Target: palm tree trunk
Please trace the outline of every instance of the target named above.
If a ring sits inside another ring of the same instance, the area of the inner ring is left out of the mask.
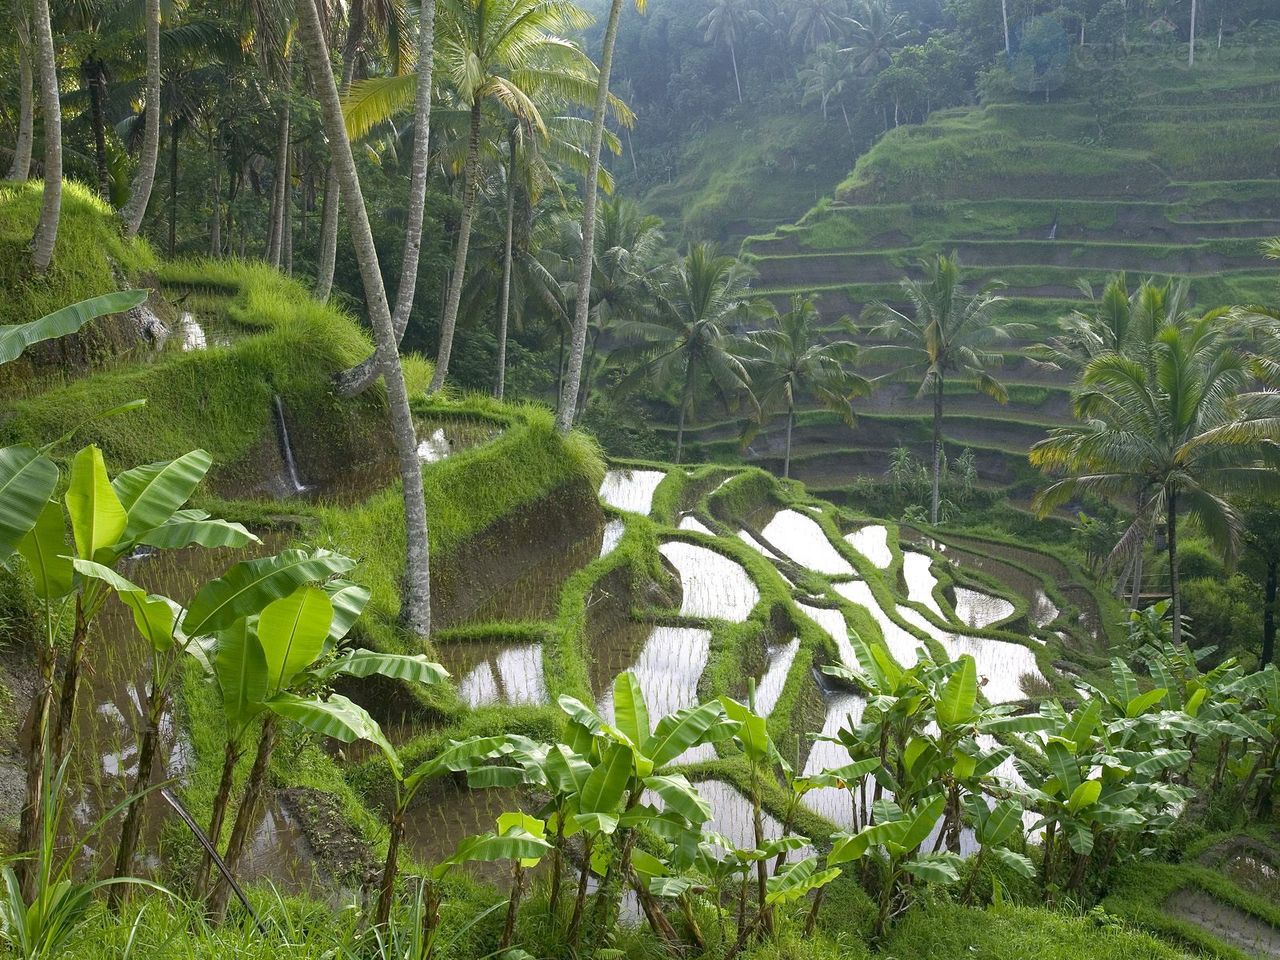
[[[180,118],[176,111],[171,118],[169,153],[169,216],[167,244],[167,252],[169,257],[173,258],[176,248],[176,224],[178,212],[178,190]]]
[[[783,477],[789,479],[789,470],[791,455],[793,426],[794,422],[794,405],[792,402],[788,407],[786,434],[786,440]]]
[[[19,75],[19,107],[18,132],[11,164],[6,179],[22,182],[29,178],[34,131],[34,82],[31,59],[32,55],[30,32],[30,24],[24,3],[13,20],[18,43]]]
[[[1004,37],[1004,48],[1007,57],[1011,52],[1009,26],[1008,17],[1007,0],[1001,0],[1001,7]]]
[[[1181,643],[1181,604],[1179,578],[1177,544],[1176,488],[1171,486],[1167,489],[1166,504],[1166,522],[1167,544],[1170,578],[1170,590],[1172,621],[1172,639],[1175,644]]]
[[[414,302],[420,254],[428,173],[430,120],[433,84],[434,34],[436,0],[423,0],[419,21],[418,80],[415,102],[415,132],[405,240],[400,279],[392,318],[393,331],[398,345],[404,334]],[[355,368],[340,375],[338,389],[343,396],[351,396],[362,392],[376,380],[380,372],[374,354]]]
[[[1197,0],[1191,0],[1190,30],[1189,34],[1188,57],[1188,66],[1194,66],[1195,60],[1195,48],[1197,17]]]
[[[268,261],[277,268],[282,265],[283,237],[287,218],[285,212],[288,195],[288,157],[290,114],[289,101],[287,95],[280,113],[277,139],[273,188],[272,221],[267,256]]]
[[[104,67],[100,59],[91,56],[82,67],[89,93],[91,126],[93,131],[95,163],[99,196],[105,201],[110,202],[110,178],[107,166],[106,151],[105,124],[103,106],[105,87]]]
[[[743,104],[743,98],[740,80],[735,46],[731,41],[729,45],[734,72],[735,85],[739,104]]]
[[[1260,667],[1264,668],[1273,662],[1276,633],[1275,610],[1277,591],[1277,563],[1276,559],[1269,559],[1266,565],[1264,596],[1263,639]]]
[[[358,175],[353,158],[315,0],[305,0],[298,4],[301,34],[317,78],[325,130],[335,156],[342,191],[349,201],[345,206],[386,387],[402,485],[406,531],[406,567],[400,614],[401,624],[421,636],[429,634],[430,625],[429,545],[421,466],[417,451],[417,441],[394,329]]]
[[[220,125],[215,125],[210,135],[210,156],[211,178],[210,186],[211,200],[211,209],[209,225],[210,239],[210,256],[217,258],[221,256],[222,244],[221,183],[222,161],[222,133]]]
[[[610,77],[623,0],[612,0],[606,29],[597,85],[588,168],[584,186],[585,191],[578,268],[574,319],[568,372],[564,379],[556,421],[556,430],[564,436],[573,426],[584,358],[594,258],[594,237],[599,174],[605,116],[607,110]]]
[[[32,702],[29,741],[26,747],[26,776],[24,806],[21,813],[17,846],[18,851],[32,851],[37,847],[44,788],[44,765],[49,756],[48,751],[51,741],[54,698],[54,684],[58,652],[51,635],[49,642],[41,645],[38,655],[38,686]],[[19,860],[17,868],[23,892],[28,902],[32,900],[36,867],[33,860]]]
[[[161,16],[160,0],[145,0],[146,78],[143,142],[138,169],[133,180],[129,199],[121,211],[127,237],[137,236],[145,216],[155,179],[159,148],[161,114],[160,29]]]
[[[262,795],[275,742],[277,725],[275,715],[268,713],[263,722],[256,754],[244,791],[224,857],[224,862],[228,874],[234,875],[252,830],[257,824]],[[215,884],[209,908],[214,917],[221,919],[225,914],[230,893],[230,886],[225,877],[221,877]]]
[[[327,168],[321,217],[317,277],[314,293],[317,300],[327,300],[331,292],[336,260],[336,251],[341,188],[336,166],[331,158]],[[342,72],[339,90],[340,97],[345,97],[349,91],[354,73],[355,61],[363,34],[365,21],[363,0],[355,0],[348,8],[348,32],[342,55]],[[430,1],[434,13],[434,1]]]
[[[474,214],[479,173],[479,147],[481,134],[482,104],[478,101],[471,106],[470,126],[464,173],[464,189],[462,214],[455,254],[455,260],[445,310],[440,327],[438,355],[429,391],[434,393],[443,387],[447,376],[455,328],[465,276],[465,271]]]
[[[494,396],[499,400],[503,399],[505,384],[506,355],[513,253],[513,227],[515,200],[515,177],[517,157],[515,127],[510,130],[507,188],[506,227],[498,319],[498,354]]]
[[[281,267],[288,276],[292,276],[293,234],[292,199],[292,179],[291,152],[286,150],[284,168],[285,177],[282,193],[282,199],[280,216],[281,220],[280,228],[281,232]]]
[[[675,455],[675,463],[680,465],[682,458],[683,436],[686,412],[686,404],[682,401],[678,415],[677,434],[677,445]]]
[[[943,378],[939,375],[935,381],[933,409],[933,455],[932,478],[931,507],[930,512],[931,524],[936,525],[939,521],[940,499],[940,488],[943,454],[942,429],[943,401]]]
[[[44,184],[41,211],[32,243],[34,267],[37,273],[45,273],[52,260],[59,226],[62,188],[62,155],[60,99],[50,18],[49,0],[35,0],[34,26],[44,132],[43,178]]]

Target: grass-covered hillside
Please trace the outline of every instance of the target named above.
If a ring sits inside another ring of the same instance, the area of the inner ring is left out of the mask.
[[[920,259],[956,252],[971,288],[996,279],[1006,284],[1002,318],[1031,325],[1024,340],[1010,344],[1002,376],[1011,393],[1007,409],[975,395],[948,401],[946,431],[952,457],[968,446],[975,454],[980,481],[1007,488],[1027,479],[1024,453],[1045,428],[1068,420],[1067,376],[1028,363],[1023,350],[1051,335],[1059,318],[1082,304],[1081,282],[1099,291],[1106,276],[1125,271],[1132,286],[1149,277],[1187,278],[1198,308],[1274,301],[1275,279],[1259,252],[1258,240],[1280,233],[1280,89],[1275,72],[1276,47],[1242,47],[1204,55],[1193,70],[1173,54],[1143,53],[1081,74],[1049,101],[989,90],[985,105],[936,111],[925,123],[893,129],[859,160],[835,193],[797,221],[743,243],[758,273],[757,287],[781,305],[792,292],[814,292],[828,324],[847,314],[857,320],[866,304],[879,298],[898,306],[900,277],[919,274]],[[821,490],[835,488],[853,474],[883,476],[888,451],[902,444],[923,455],[928,437],[925,407],[908,384],[886,384],[860,406],[860,428],[836,432],[827,418],[812,418],[798,431],[794,474]],[[765,460],[774,453],[767,439],[754,447]]]

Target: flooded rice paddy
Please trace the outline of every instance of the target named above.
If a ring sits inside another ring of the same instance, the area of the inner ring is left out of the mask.
[[[766,717],[771,714],[784,688],[800,644],[799,637],[785,642],[771,645],[766,649],[767,663],[765,671],[756,688],[755,704],[757,713]]]
[[[456,680],[460,699],[472,708],[488,704],[533,705],[549,702],[544,674],[542,644],[536,643],[466,642],[439,646],[440,661]]]
[[[607,472],[599,490],[599,497],[601,501],[617,509],[647,515],[651,511],[654,492],[665,476],[662,471],[634,469],[614,469]]]
[[[893,563],[893,554],[888,544],[888,530],[884,525],[873,524],[861,527],[845,537],[846,542],[878,568],[887,570]]]
[[[955,589],[955,600],[954,605],[956,617],[963,625],[977,629],[984,629],[1007,619],[1015,613],[1015,606],[1006,599],[958,585]]]
[[[937,602],[933,592],[937,584],[937,579],[931,570],[932,558],[928,555],[907,550],[903,555],[902,570],[907,586],[909,600],[919,603],[928,609],[945,622],[948,618]]]
[[[680,541],[668,541],[660,545],[660,552],[676,569],[680,578],[683,595],[680,612],[684,616],[721,619],[736,622],[745,621],[760,598],[759,591],[745,569],[738,563],[710,549]]]
[[[819,573],[836,576],[851,576],[855,572],[850,563],[837,552],[818,523],[811,518],[795,510],[785,509],[777,512],[761,532],[767,541],[800,565]]]

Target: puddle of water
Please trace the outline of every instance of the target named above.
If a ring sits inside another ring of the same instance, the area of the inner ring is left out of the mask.
[[[543,666],[542,647],[539,643],[507,644],[496,642],[470,642],[439,645],[438,650],[442,663],[458,681],[458,692],[461,699],[473,708],[483,705],[498,703],[517,705],[539,704],[548,702]]]
[[[908,599],[920,603],[944,621],[948,619],[936,601],[933,591],[938,581],[931,570],[932,558],[925,554],[908,551],[903,553],[902,569],[908,592]]]
[[[625,521],[614,517],[606,522],[603,532],[603,537],[599,557],[603,558],[613,551],[621,540],[625,532]]]
[[[177,347],[183,352],[199,351],[214,347],[229,347],[232,343],[232,338],[226,325],[206,319],[202,322],[191,311],[185,311],[180,314],[174,334]]]
[[[975,659],[982,694],[992,703],[1010,702],[1026,698],[1021,683],[1023,676],[1029,674],[1042,679],[1033,651],[1019,644],[1003,641],[938,631],[916,612],[908,608],[898,607],[898,613],[906,620],[940,641],[953,660],[967,653]]]
[[[854,571],[850,563],[841,556],[832,545],[821,528],[813,519],[793,510],[779,510],[762,532],[764,538],[802,566],[819,573],[830,575],[852,575]]]
[[[972,628],[982,629],[1004,620],[1013,615],[1015,611],[1014,605],[1005,599],[965,587],[956,586],[955,591],[955,610],[957,619],[962,623]]]
[[[881,607],[867,584],[861,581],[836,584],[835,591],[851,602],[865,608],[880,628],[886,646],[892,656],[903,666],[913,665],[917,659],[916,650],[924,644],[910,632],[896,624]]]
[[[435,463],[455,454],[489,442],[496,438],[502,431],[497,425],[473,420],[460,419],[446,422],[426,421],[419,423],[417,431],[419,437],[418,456],[423,463]]]
[[[644,693],[652,727],[667,714],[698,704],[698,684],[707,662],[712,634],[706,629],[659,626],[652,629],[644,646],[634,664],[629,667],[635,674]],[[614,715],[612,680],[610,676],[598,700],[599,714],[612,722]],[[686,763],[715,759],[714,745],[704,744],[686,751],[677,761]]]
[[[651,509],[654,492],[666,475],[661,471],[643,470],[615,469],[607,472],[599,491],[599,497],[605,503],[617,509],[647,515]]]
[[[686,514],[680,521],[678,528],[682,530],[692,531],[712,536],[717,535],[695,516],[691,514]]]
[[[740,564],[708,548],[677,541],[669,541],[660,545],[660,551],[673,565],[679,573],[683,592],[681,614],[692,617],[724,619],[733,622],[744,622],[760,598],[759,592],[745,569]]]
[[[765,671],[756,688],[756,709],[759,714],[766,717],[770,715],[782,693],[793,662],[800,645],[800,638],[794,638],[786,642],[768,646],[767,653],[768,663]]]
[[[264,814],[247,847],[237,871],[237,879],[243,882],[258,882],[269,881],[280,889],[295,892],[313,893],[325,886],[325,880],[309,842],[293,814],[274,796],[265,805]]]
[[[893,555],[888,545],[888,529],[882,525],[867,525],[845,536],[846,542],[880,569],[887,569],[892,563]]]

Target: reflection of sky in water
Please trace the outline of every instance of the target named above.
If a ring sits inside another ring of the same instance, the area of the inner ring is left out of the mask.
[[[614,550],[625,533],[625,521],[615,518],[607,521],[604,528],[600,557],[604,557]]]
[[[955,609],[957,619],[966,626],[977,629],[985,628],[1004,620],[1013,615],[1016,607],[1006,599],[958,585],[955,589]]]
[[[829,541],[822,529],[813,519],[793,510],[780,510],[761,532],[764,538],[799,564],[816,572],[831,575],[849,575],[854,572],[850,563],[839,554]]]
[[[614,508],[647,515],[651,509],[653,494],[665,475],[662,471],[614,469],[607,472],[599,491],[600,499]]]
[[[691,514],[687,514],[679,522],[678,529],[696,532],[712,536],[715,536],[714,532],[705,525],[695,516]]]
[[[888,545],[888,531],[884,525],[866,525],[847,535],[845,539],[851,546],[880,569],[887,569],[892,563],[893,555]]]
[[[799,638],[795,638],[787,642],[770,646],[767,652],[769,662],[756,690],[756,711],[762,716],[768,716],[774,708],[783,690],[792,664],[800,644]]]
[[[678,541],[668,541],[660,545],[660,551],[675,567],[679,573],[683,593],[681,613],[687,616],[722,619],[734,622],[744,622],[759,599],[759,592],[744,568],[736,562],[710,549]]]
[[[933,593],[937,580],[930,569],[932,558],[925,554],[908,551],[903,553],[903,575],[907,585],[909,600],[920,603],[944,621],[948,619],[935,600]]]
[[[500,702],[512,704],[540,704],[548,701],[543,670],[542,645],[534,643],[512,646],[502,650],[494,657],[481,661],[458,684],[459,697],[471,707]]]

